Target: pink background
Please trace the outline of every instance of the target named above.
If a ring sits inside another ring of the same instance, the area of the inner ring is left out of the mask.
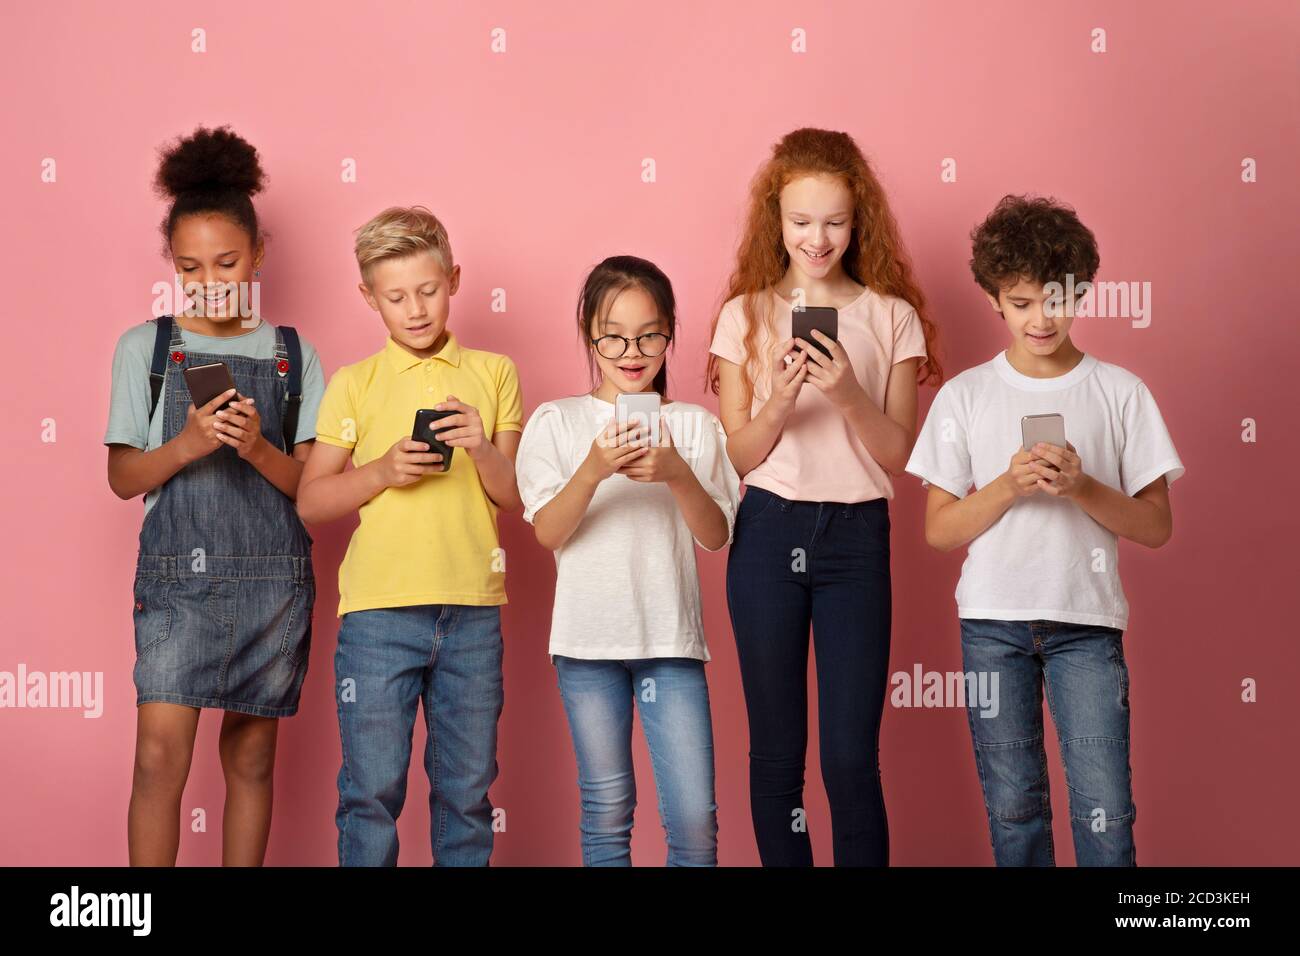
[[[4,11],[9,125],[3,154],[8,345],[0,355],[10,430],[0,669],[103,671],[107,704],[99,720],[60,710],[0,710],[0,863],[123,864],[134,736],[131,580],[142,504],[121,502],[107,488],[103,445],[112,347],[126,326],[149,318],[152,283],[170,278],[156,226],[166,210],[149,191],[158,145],[201,124],[229,124],[259,148],[271,182],[257,206],[272,235],[263,272],[263,313],[296,327],[319,348],[327,374],[382,347],[383,328],[356,293],[351,231],[387,204],[426,203],[446,222],[464,275],[450,324],[467,345],[509,353],[520,367],[526,407],[586,388],[585,369],[571,324],[584,273],[607,254],[634,253],[658,262],[676,284],[681,332],[669,366],[677,396],[700,401],[709,324],[732,266],[748,180],[780,135],[805,124],[849,131],[876,165],[913,254],[951,373],[985,360],[1004,345],[1002,328],[968,275],[969,230],[1005,192],[1035,191],[1069,200],[1100,239],[1103,279],[1153,283],[1153,324],[1136,330],[1124,319],[1080,320],[1077,344],[1142,375],[1159,401],[1188,472],[1174,488],[1175,539],[1157,553],[1123,545],[1123,578],[1134,609],[1126,642],[1131,670],[1138,857],[1141,864],[1298,863],[1295,563],[1295,305],[1286,289],[1297,263],[1297,41],[1300,11],[1294,3],[544,3],[98,4],[42,3]],[[576,765],[546,648],[554,564],[516,514],[501,521],[509,559],[505,704],[494,803],[508,812],[495,864],[578,864]],[[989,864],[992,858],[965,716],[959,709],[887,709],[881,756],[895,864]],[[336,573],[352,524],[314,530],[320,590],[310,667],[299,716],[282,723],[270,863],[334,865],[338,738],[332,692]],[[961,669],[953,593],[961,558],[924,546],[920,482],[904,477],[893,505],[895,622],[891,671]],[[757,864],[748,810],[746,720],[723,590],[725,555],[701,555],[715,721],[722,864]],[[206,809],[207,833],[183,829],[181,863],[218,863],[223,784],[215,747],[218,714],[205,712],[183,810]],[[638,732],[637,864],[665,859],[648,761]],[[404,865],[428,863],[426,783],[417,759],[401,827]],[[830,863],[829,817],[819,776],[814,720],[807,801],[817,862]],[[1050,746],[1058,858],[1072,864],[1064,785],[1054,740]],[[188,52],[193,27],[206,28],[209,53]],[[1089,52],[1092,28],[1107,29],[1108,53]],[[1242,158],[1258,160],[1258,183],[1240,182]],[[507,30],[507,54],[489,52],[492,28]],[[789,52],[793,28],[807,30],[808,54]],[[359,183],[340,182],[343,158],[357,159]],[[488,311],[493,288],[507,290],[508,313]],[[641,158],[657,160],[658,182],[640,182]],[[1239,701],[1245,677],[1259,681],[1258,703]],[[1258,444],[1239,439],[1245,417],[1259,421]],[[58,183],[39,181],[44,158],[57,160]],[[944,157],[957,160],[957,183],[939,181]],[[45,418],[57,422],[57,442],[40,441]]]

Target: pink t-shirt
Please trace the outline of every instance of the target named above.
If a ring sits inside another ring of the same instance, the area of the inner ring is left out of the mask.
[[[745,484],[760,487],[790,500],[851,502],[894,497],[890,476],[872,457],[844,417],[815,386],[806,380],[779,438],[767,457],[743,478]],[[906,359],[926,356],[923,328],[914,308],[898,297],[883,296],[868,288],[852,303],[838,310],[839,342],[845,349],[857,378],[871,401],[882,409],[891,366]],[[773,348],[792,333],[792,305],[780,296],[770,292],[774,305],[773,322],[775,339],[760,330],[758,344],[760,361],[750,415],[756,414],[770,395],[770,369],[775,359]],[[745,321],[741,295],[723,305],[710,352],[737,365],[743,364]]]

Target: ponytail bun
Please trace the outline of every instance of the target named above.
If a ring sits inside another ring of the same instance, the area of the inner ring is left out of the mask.
[[[188,193],[213,193],[236,192],[252,196],[264,188],[265,175],[261,166],[256,148],[226,126],[215,129],[198,128],[188,137],[180,139],[169,148],[162,149],[155,184],[160,193],[174,200]]]
[[[158,194],[169,201],[169,211],[160,224],[163,240],[163,254],[170,259],[172,237],[177,223],[186,216],[215,213],[225,216],[245,230],[254,246],[264,238],[250,197],[264,189],[266,177],[255,148],[227,126],[211,129],[199,126],[190,136],[180,138],[159,151],[159,165],[153,183]]]

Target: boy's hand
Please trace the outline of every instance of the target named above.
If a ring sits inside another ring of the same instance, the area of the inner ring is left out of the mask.
[[[435,410],[453,409],[458,413],[439,420],[433,424],[435,437],[453,447],[464,447],[471,458],[477,459],[492,446],[486,439],[481,418],[476,408],[460,401],[453,395],[448,394],[447,400],[434,406]]]
[[[212,399],[198,410],[192,403],[188,406],[186,422],[182,430],[177,437],[184,460],[188,463],[206,456],[217,449],[222,443],[218,433],[214,426],[217,421],[216,412],[218,406],[233,396],[237,395],[236,389],[230,388]]]
[[[1030,469],[1038,476],[1037,487],[1054,496],[1070,498],[1078,495],[1090,479],[1083,471],[1080,457],[1072,445],[1067,442],[1067,448],[1041,442],[1034,445],[1031,451]]]
[[[808,378],[841,412],[861,403],[866,393],[856,378],[850,359],[840,344],[819,330],[813,329],[811,333],[818,342],[826,346],[830,352],[829,357],[814,345],[801,338],[793,340],[808,358]]]
[[[382,458],[377,460],[379,475],[385,487],[401,487],[412,484],[424,476],[441,471],[442,454],[430,452],[428,443],[414,440],[409,436],[395,443]]]
[[[1003,474],[1002,478],[1016,497],[1027,497],[1038,493],[1040,476],[1030,467],[1034,457],[1031,452],[1017,451],[1012,457],[1007,471]]]
[[[632,443],[645,436],[644,428],[633,418],[620,425],[612,417],[600,434],[594,439],[588,454],[581,467],[587,471],[593,481],[598,483],[611,476],[622,467],[645,455],[649,448]]]
[[[235,448],[241,458],[248,459],[256,454],[261,446],[266,440],[261,430],[260,415],[254,406],[254,399],[238,396],[228,409],[215,412],[214,431],[220,441]]]
[[[672,482],[682,477],[689,472],[688,467],[673,444],[666,417],[660,417],[661,440],[659,446],[650,446],[644,449],[645,454],[618,469],[618,473],[622,474],[633,480],[645,482]]]

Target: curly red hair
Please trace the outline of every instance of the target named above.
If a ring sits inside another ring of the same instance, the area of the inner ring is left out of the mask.
[[[928,317],[923,295],[912,274],[912,268],[882,186],[871,166],[851,136],[843,132],[804,128],[787,133],[773,148],[772,154],[752,179],[745,229],[738,248],[736,265],[721,304],[741,294],[746,322],[742,375],[745,391],[743,405],[748,406],[753,388],[760,324],[771,330],[770,309],[758,309],[766,291],[785,277],[790,259],[784,245],[779,200],[785,185],[801,176],[824,174],[838,176],[850,191],[854,201],[853,234],[842,261],[846,274],[879,294],[901,298],[915,309],[923,327],[927,356],[918,368],[918,383],[939,384],[944,376],[936,355],[937,327]],[[710,353],[706,370],[707,383],[714,394],[719,392],[719,357]],[[711,324],[711,339],[716,332],[721,306]]]

